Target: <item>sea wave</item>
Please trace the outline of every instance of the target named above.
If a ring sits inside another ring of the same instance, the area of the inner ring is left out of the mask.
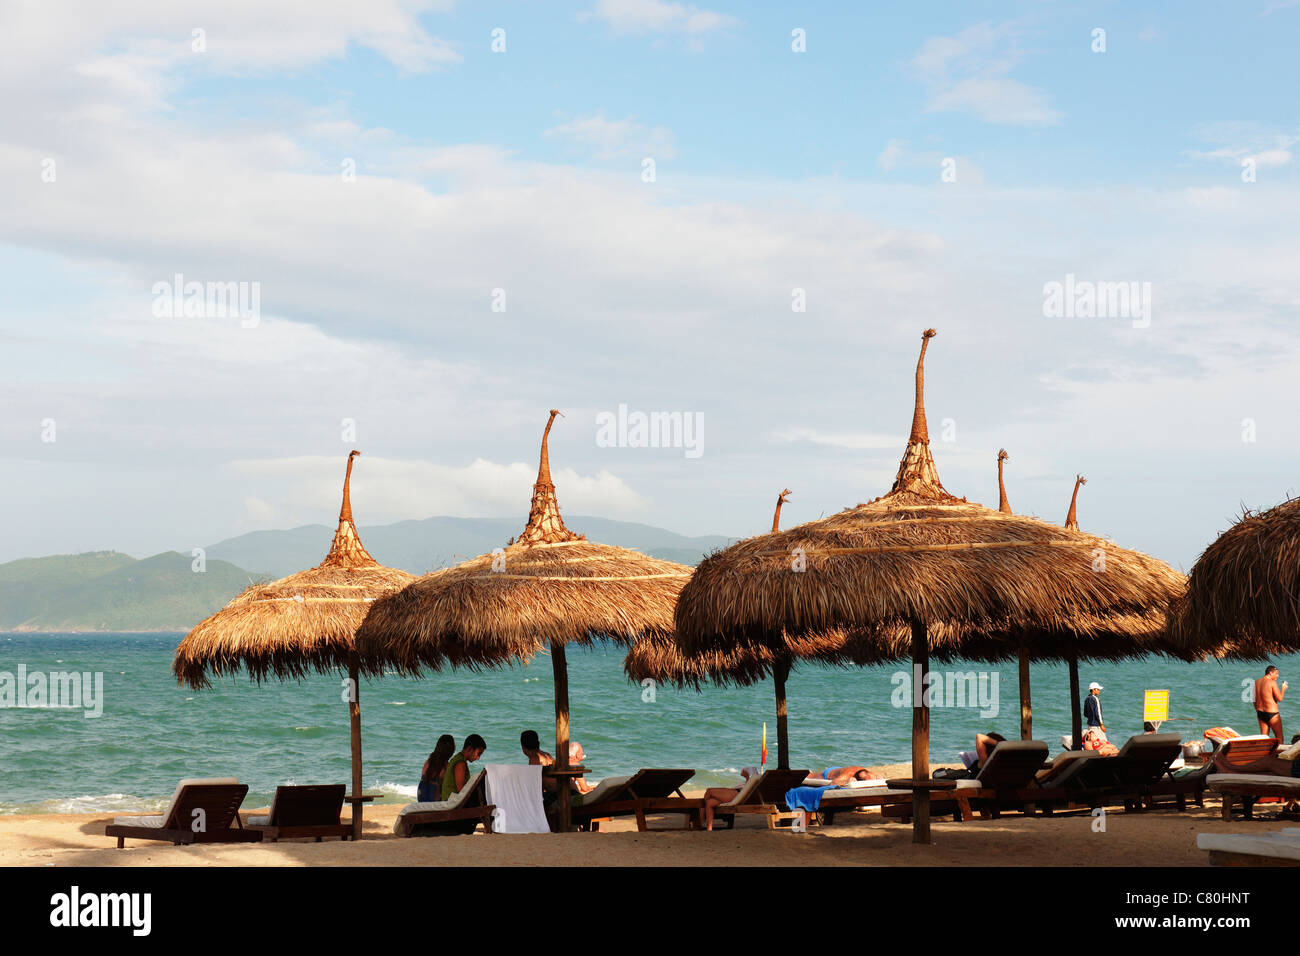
[[[35,814],[79,814],[113,812],[161,812],[170,805],[170,795],[163,797],[140,797],[117,793],[98,795],[85,795],[76,797],[48,799],[43,801],[27,803],[0,802],[0,815]]]
[[[384,803],[413,802],[417,794],[417,787],[413,785],[407,785],[388,782],[376,785],[367,788],[368,791],[378,794],[379,798],[375,803]]]

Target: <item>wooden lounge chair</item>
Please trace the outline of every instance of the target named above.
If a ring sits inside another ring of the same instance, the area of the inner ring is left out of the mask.
[[[1093,760],[1106,759],[1091,751],[1068,751],[1058,755],[1049,766],[1039,769],[1029,786],[1015,794],[1014,798],[1008,799],[1005,795],[999,798],[999,810],[1006,810],[1018,803],[1027,815],[1033,815],[1040,809],[1049,817],[1058,806],[1067,808],[1076,803],[1093,806],[1091,801],[1100,799],[1077,785],[1076,780]],[[932,796],[932,812],[935,804],[939,804],[943,812],[953,812],[955,820],[961,820],[963,812],[969,816],[969,807],[964,811],[954,789],[953,795]],[[910,818],[911,810],[910,805],[901,809],[889,805],[882,811],[886,816]],[[969,801],[964,792],[961,796]]]
[[[1300,800],[1300,778],[1271,774],[1236,773],[1228,774],[1215,773],[1209,776],[1207,781],[1209,788],[1222,796],[1222,818],[1226,821],[1230,820],[1234,800],[1240,801],[1246,820],[1253,819],[1254,804],[1262,797],[1277,797],[1283,801]]]
[[[394,833],[399,836],[464,834],[473,833],[479,824],[483,825],[485,833],[492,833],[492,816],[495,806],[486,803],[485,790],[486,772],[480,768],[460,790],[445,801],[411,803],[403,807],[394,823]]]
[[[154,815],[116,817],[105,829],[105,836],[117,837],[117,848],[122,848],[126,838],[170,842],[174,844],[260,842],[264,836],[261,831],[243,829],[238,810],[248,790],[247,784],[239,784],[236,778],[188,778],[180,781],[165,813]]]
[[[1010,740],[999,742],[975,778],[956,780],[956,789],[931,796],[931,811],[935,816],[950,812],[958,822],[971,817],[974,809],[983,816],[998,818],[1003,810],[1024,808],[1033,802],[1026,800],[1025,795],[1042,769],[1048,754],[1048,745],[1040,741]],[[901,817],[905,821],[911,819],[911,802],[890,807],[885,815]]]
[[[1258,835],[1250,834],[1220,834],[1206,833],[1198,834],[1197,843],[1199,848],[1208,851],[1210,865],[1225,866],[1276,867],[1282,866],[1293,867],[1300,866],[1300,828],[1286,828],[1281,831]]]
[[[883,785],[883,781],[879,785],[827,788],[823,793],[814,820],[824,825],[832,825],[836,814],[840,812],[848,812],[876,807],[883,808],[903,804],[910,806],[912,799],[912,791],[905,789],[896,789]]]
[[[1189,797],[1200,807],[1204,807],[1204,798],[1208,777],[1216,771],[1213,761],[1207,760],[1201,767],[1189,767],[1178,771],[1170,770],[1162,780],[1148,789],[1146,795],[1148,806],[1153,808],[1158,807],[1162,798],[1173,797],[1178,811],[1184,811]]]
[[[1102,806],[1122,805],[1127,809],[1139,810],[1145,808],[1150,791],[1159,785],[1181,753],[1180,735],[1174,733],[1137,735],[1129,739],[1115,756],[1097,756],[1083,764],[1065,786],[1072,803],[1095,809]]]
[[[266,816],[249,816],[248,827],[262,831],[264,840],[274,842],[280,839],[314,838],[317,843],[326,837],[338,837],[345,840],[352,834],[352,823],[342,824],[340,820],[346,788],[344,784],[327,785],[278,786]]]
[[[1213,762],[1217,773],[1255,773],[1264,759],[1273,756],[1280,746],[1280,742],[1276,737],[1261,735],[1253,735],[1227,739],[1214,751]]]
[[[647,831],[646,813],[680,813],[685,815],[687,828],[698,825],[703,806],[703,799],[685,797],[680,788],[694,775],[694,769],[646,768],[629,777],[604,778],[590,793],[575,795],[572,816],[574,824],[598,830],[600,820],[618,816],[635,815],[639,832]]]
[[[724,820],[728,829],[734,827],[735,815],[745,813],[757,813],[767,815],[767,829],[775,829],[779,821],[792,819],[794,815],[784,801],[785,794],[808,778],[811,774],[807,769],[795,770],[770,769],[748,778],[734,799],[717,807],[714,812],[715,820]]]
[[[1153,733],[1137,735],[1128,740],[1117,755],[1092,766],[1106,768],[1112,777],[1115,796],[1124,803],[1125,808],[1139,810],[1148,808],[1150,792],[1162,782],[1182,753],[1181,735],[1177,733]]]

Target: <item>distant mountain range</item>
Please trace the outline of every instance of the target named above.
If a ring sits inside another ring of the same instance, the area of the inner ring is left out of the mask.
[[[116,552],[94,552],[19,560],[0,565],[0,630],[47,631],[119,631],[186,630],[226,603],[250,583],[250,574],[230,563],[208,559],[205,573],[194,573],[190,556],[170,551],[141,560]]]
[[[332,540],[334,526],[311,525],[288,530],[254,532],[218,542],[205,549],[206,571],[195,574],[189,553],[167,552],[140,560],[112,551],[25,559],[0,564],[0,631],[187,631],[254,581],[274,579],[320,564]],[[504,544],[522,529],[518,519],[432,517],[358,529],[369,552],[381,563],[419,574],[488,552]],[[566,525],[596,541],[638,550],[658,558],[694,565],[708,552],[736,540],[717,535],[690,537],[647,525],[589,516],[566,517]]]

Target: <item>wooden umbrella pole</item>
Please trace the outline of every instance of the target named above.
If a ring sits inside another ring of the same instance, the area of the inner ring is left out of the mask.
[[[350,655],[349,666],[350,691],[349,708],[351,735],[352,785],[352,797],[362,797],[363,775],[359,694],[359,666],[357,653]],[[354,841],[360,840],[362,832],[362,801],[352,801],[352,835]]]
[[[928,671],[928,639],[926,625],[915,617],[911,623],[912,635],[913,693],[912,762],[912,778],[918,781],[928,780],[930,775],[929,760],[929,710],[925,695],[925,677]],[[913,790],[913,843],[926,844],[931,843],[930,826],[930,797],[928,789],[918,788]]]
[[[567,665],[564,644],[552,641],[551,651],[554,679],[554,692],[556,723],[556,739],[555,768],[562,773],[556,778],[558,790],[557,813],[557,832],[568,833],[571,825],[571,797],[570,778],[562,772],[569,769],[569,707]]]
[[[1029,655],[1026,647],[1021,646],[1019,650],[1019,689],[1021,714],[1020,727],[1021,740],[1033,740],[1032,723],[1032,707],[1030,689]]]
[[[787,710],[786,681],[790,672],[790,659],[782,655],[773,665],[773,675],[776,698],[778,765],[778,769],[790,770]]]
[[[1072,739],[1071,750],[1082,750],[1082,722],[1080,710],[1080,687],[1077,652],[1071,651],[1068,662],[1069,669],[1071,704],[1071,729]]]

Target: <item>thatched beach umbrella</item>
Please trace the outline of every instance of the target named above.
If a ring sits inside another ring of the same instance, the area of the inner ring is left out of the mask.
[[[720,648],[709,648],[695,655],[685,655],[672,634],[638,640],[625,656],[624,669],[630,680],[640,683],[647,680],[700,690],[706,681],[721,686],[750,686],[772,676],[776,705],[777,765],[779,769],[790,769],[787,692],[786,685],[792,668],[802,659],[841,666],[879,662],[876,644],[857,642],[843,629],[824,633],[806,633],[788,636],[787,646],[778,650],[759,644],[734,644]],[[778,532],[781,509],[791,492],[785,488],[777,498],[771,531]],[[793,654],[788,648],[798,648]]]
[[[257,683],[271,675],[281,679],[301,679],[313,670],[321,673],[345,669],[349,676],[348,699],[351,730],[353,837],[361,837],[362,759],[359,695],[359,672],[355,635],[372,602],[407,585],[416,578],[407,572],[382,566],[362,546],[353,518],[350,500],[350,479],[354,459],[361,452],[353,450],[348,457],[338,526],[329,552],[319,566],[267,584],[253,584],[221,610],[196,626],[178,645],[172,669],[179,682],[198,689],[209,685],[208,673],[223,676],[245,668]]]
[[[505,666],[549,652],[553,665],[556,721],[556,770],[560,778],[558,809],[561,829],[567,831],[570,819],[569,713],[566,649],[569,645],[589,646],[603,637],[628,645],[641,638],[671,635],[674,601],[692,569],[630,550],[589,541],[564,527],[549,469],[548,436],[558,411],[552,409],[542,438],[539,468],[527,524],[517,539],[504,548],[421,578],[400,592],[374,604],[357,636],[362,666],[369,674],[391,670],[417,676],[425,669],[439,670],[446,665],[472,668]]]
[[[942,486],[931,451],[923,401],[923,362],[932,330],[925,331],[917,367],[912,430],[891,491],[883,497],[817,521],[743,541],[705,559],[679,597],[676,615],[678,639],[687,654],[737,643],[787,646],[787,635],[840,627],[860,628],[891,645],[900,626],[908,628],[914,673],[925,674],[934,651],[960,656],[991,633],[1031,644],[1035,654],[1065,654],[1071,642],[1110,639],[1140,642],[1147,634],[1138,627],[1149,608],[1166,608],[1181,589],[1181,575],[1157,559],[1033,518],[1007,514],[955,497]],[[918,781],[929,777],[929,709],[925,695],[914,683],[912,774]],[[914,841],[929,842],[929,792],[919,788],[914,799]]]
[[[1262,512],[1248,512],[1206,548],[1190,570],[1187,590],[1170,620],[1170,639],[1182,656],[1257,660],[1300,651],[1300,498],[1293,498]]]

